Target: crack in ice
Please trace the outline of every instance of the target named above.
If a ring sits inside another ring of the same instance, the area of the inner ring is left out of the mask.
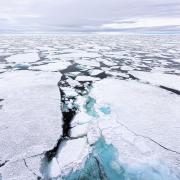
[[[32,171],[27,164],[26,160],[24,158],[23,160],[24,164],[27,169],[36,177],[37,177],[37,180],[43,179],[41,177],[39,176],[34,172],[33,173],[33,169]]]

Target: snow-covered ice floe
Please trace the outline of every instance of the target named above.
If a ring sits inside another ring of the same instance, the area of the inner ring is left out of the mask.
[[[29,53],[19,54],[13,55],[5,59],[9,62],[21,63],[26,62],[34,62],[39,60],[39,58],[38,53],[34,52],[36,53]]]
[[[148,82],[152,84],[165,87],[174,89],[180,91],[180,76],[178,75],[167,74],[154,72],[146,72],[136,71],[132,71],[129,73],[141,80],[145,82]]]
[[[37,179],[37,177],[40,173],[40,167],[44,152],[52,148],[62,132],[61,127],[61,114],[59,104],[60,100],[59,95],[59,91],[56,84],[59,79],[59,73],[54,73],[48,72],[44,73],[40,72],[20,71],[1,74],[0,85],[0,96],[4,99],[2,108],[0,111],[0,143],[1,141],[0,150],[0,157],[1,163],[7,162],[7,166],[1,167],[0,172],[3,179]],[[27,169],[26,165],[35,172],[37,172],[37,176],[34,176],[32,172]]]
[[[90,94],[96,100],[95,109],[99,114],[98,118],[94,118],[89,122],[89,129],[87,129],[81,125],[80,129],[86,132],[87,136],[87,142],[90,146],[91,151],[87,157],[85,163],[82,159],[82,167],[78,165],[74,170],[72,167],[68,175],[62,176],[60,178],[69,180],[73,179],[110,179],[117,180],[121,179],[125,180],[129,179],[148,180],[178,180],[180,176],[180,151],[179,147],[180,141],[180,135],[178,127],[180,126],[179,118],[180,116],[180,112],[178,107],[180,107],[180,97],[152,86],[134,81],[126,81],[111,79],[108,79],[96,82]],[[107,106],[107,104],[110,106],[111,110],[104,114],[101,111],[101,107]]]
[[[34,70],[49,71],[57,71],[65,69],[72,63],[68,62],[64,62],[60,60],[55,62],[54,62],[43,65],[35,66],[33,66],[29,69]]]

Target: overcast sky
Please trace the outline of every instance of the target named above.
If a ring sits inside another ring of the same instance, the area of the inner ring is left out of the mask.
[[[15,31],[14,32],[22,30],[23,31],[61,31],[156,31],[175,32],[180,31],[180,0],[0,0],[0,31],[2,32]]]

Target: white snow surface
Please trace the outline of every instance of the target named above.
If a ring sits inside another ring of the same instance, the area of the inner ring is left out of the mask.
[[[27,167],[20,168],[24,165],[23,160],[29,157],[40,154],[54,147],[57,140],[62,132],[61,125],[61,115],[59,103],[60,102],[59,91],[57,85],[56,85],[60,77],[59,73],[44,72],[20,71],[14,72],[1,74],[0,85],[0,96],[4,99],[2,108],[0,111],[0,129],[1,127],[0,136],[0,153],[1,161],[9,160],[6,166],[2,167],[1,172],[3,179],[11,179],[16,178],[23,179],[23,177],[28,180]],[[40,162],[36,164],[39,166],[37,170],[39,170],[41,164]],[[30,173],[32,178],[33,180],[32,173]],[[31,168],[35,167],[33,165]],[[12,171],[12,173],[8,172]]]
[[[44,65],[34,66],[33,65],[30,69],[36,70],[47,71],[57,71],[65,69],[71,64],[70,62],[66,62],[61,60],[59,60],[52,63],[49,63]]]
[[[98,78],[97,78],[89,76],[78,76],[77,75],[76,80],[81,82],[82,80],[82,82],[85,81],[95,81],[100,79]]]
[[[89,60],[81,59],[83,60],[78,60],[78,63],[85,66],[89,66],[100,67],[100,63],[96,61],[91,59]]]
[[[9,62],[13,62],[20,63],[26,62],[24,63],[30,62],[34,62],[39,60],[39,58],[38,53],[34,52],[36,53],[31,53],[19,54],[13,55],[5,59]]]
[[[95,69],[91,71],[90,70],[90,74],[93,76],[95,76],[103,72],[103,70]]]
[[[51,177],[56,177],[59,175],[67,175],[67,174],[69,171],[70,170],[76,169],[82,167],[83,162],[87,159],[86,158],[90,152],[90,148],[88,144],[87,143],[87,138],[85,137],[81,137],[83,138],[72,139],[74,140],[63,141],[63,144],[62,142],[61,146],[58,151],[57,160],[59,167],[59,173],[57,172],[56,174],[56,168],[52,168],[50,174],[53,176]],[[54,161],[52,165],[51,165],[52,167],[56,166],[56,162]],[[73,149],[73,153],[72,151]]]
[[[157,87],[154,87],[150,85],[144,84],[134,81],[128,81],[113,79],[106,79],[95,83],[94,87],[90,95],[97,100],[95,107],[99,115],[96,126],[90,126],[87,136],[90,144],[91,144],[97,141],[99,137],[99,130],[106,141],[106,143],[111,144],[119,151],[119,162],[124,163],[130,168],[139,167],[143,167],[147,165],[156,169],[161,168],[161,165],[170,169],[168,171],[172,170],[179,176],[180,168],[180,133],[179,129],[180,125],[179,119],[180,115],[179,106],[180,108],[180,97],[165,91]],[[103,115],[99,113],[98,108],[108,104],[109,104],[112,112],[108,115]]]
[[[112,111],[116,114],[118,122],[122,123],[128,127],[133,131],[144,136],[149,137],[155,141],[168,148],[176,151],[180,152],[180,130],[179,132],[180,123],[179,119],[180,115],[179,106],[180,108],[180,97],[175,94],[172,94],[159,88],[144,84],[139,83],[135,81],[127,81],[110,79],[106,79],[96,83],[92,91],[92,95],[96,100],[98,104],[110,104]]]
[[[180,91],[180,76],[177,75],[167,74],[160,73],[156,72],[158,73],[152,72],[154,73],[148,72],[136,71],[132,71],[129,73],[143,81],[148,82],[155,85],[161,85],[166,87],[175,89]]]

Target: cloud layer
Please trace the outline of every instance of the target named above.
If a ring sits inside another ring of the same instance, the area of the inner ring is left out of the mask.
[[[0,0],[0,31],[2,32],[15,31],[13,32],[20,31],[57,31],[138,31],[180,31],[180,0],[125,0],[127,1],[121,0],[52,0],[5,0],[7,1]]]

